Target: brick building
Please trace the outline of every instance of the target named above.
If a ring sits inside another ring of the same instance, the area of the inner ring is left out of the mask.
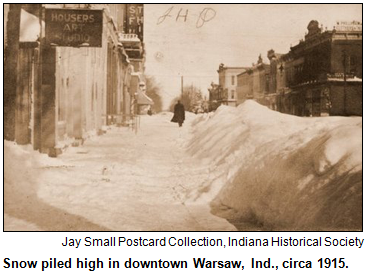
[[[269,92],[269,76],[270,68],[269,64],[265,64],[262,59],[261,55],[260,55],[256,64],[251,67],[246,67],[244,72],[243,72],[237,76],[238,80],[237,89],[236,87],[238,101],[237,102],[238,105],[245,101],[247,99],[255,99],[262,104],[266,104],[267,100],[266,99],[267,95]]]

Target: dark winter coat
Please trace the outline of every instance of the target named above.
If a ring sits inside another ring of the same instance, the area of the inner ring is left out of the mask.
[[[174,122],[182,124],[184,122],[185,118],[185,109],[183,105],[184,104],[178,103],[174,106],[174,115],[171,121],[172,122]]]

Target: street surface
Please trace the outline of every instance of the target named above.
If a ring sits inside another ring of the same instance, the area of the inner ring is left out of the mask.
[[[59,158],[60,164],[43,164],[38,168],[36,182],[32,184],[33,190],[23,195],[16,192],[8,195],[5,219],[5,230],[14,230],[19,228],[23,230],[82,231],[94,230],[131,231],[192,231],[235,230],[235,228],[225,220],[211,214],[208,204],[189,204],[185,202],[187,191],[202,184],[207,178],[208,168],[195,159],[189,156],[184,147],[190,135],[190,121],[196,116],[191,114],[182,128],[170,122],[171,113],[160,115],[142,116],[140,128],[137,133],[125,127],[111,127],[105,135],[90,137],[81,147],[69,147]]]

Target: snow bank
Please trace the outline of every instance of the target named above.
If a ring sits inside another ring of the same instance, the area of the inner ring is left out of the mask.
[[[32,230],[40,230],[30,221],[26,221],[33,218],[30,213],[38,203],[39,200],[37,196],[38,185],[41,184],[36,180],[40,177],[41,168],[64,166],[60,160],[51,158],[44,154],[34,151],[30,145],[24,146],[20,146],[13,142],[7,141],[4,140],[4,208],[6,224],[6,230],[15,230],[15,231],[27,229]],[[38,211],[38,217],[40,214]]]
[[[48,167],[63,166],[64,164],[62,160],[51,158],[46,154],[42,154],[37,151],[33,151],[32,145],[18,145],[14,142],[4,140],[4,165],[7,170],[4,170],[5,176],[9,177],[9,182],[14,182],[14,177],[21,177],[25,180],[28,180],[22,175],[18,172],[19,168],[25,169],[25,172],[36,175],[35,169],[40,168]]]
[[[215,113],[196,120],[188,149],[190,153],[211,165],[208,182],[194,190],[190,191],[188,201],[195,202],[210,201],[214,213],[226,218],[240,229],[245,230],[249,227],[274,230],[360,230],[362,221],[362,117],[345,117],[303,118],[279,113],[271,110],[252,101],[247,101],[236,108],[220,106]]]
[[[10,204],[15,201],[15,197],[26,197],[27,194],[35,193],[35,188],[33,184],[35,176],[34,166],[38,166],[38,161],[35,160],[30,153],[30,151],[25,147],[21,147],[12,142],[4,141],[4,181],[5,197],[4,195],[5,203],[5,212],[8,211],[6,207]]]
[[[21,146],[16,144],[16,143],[4,140],[4,179],[5,191],[7,194],[4,200],[10,204],[17,204],[13,197],[30,197],[36,194],[38,182],[37,181],[41,173],[41,169],[53,167],[60,167],[64,166],[63,162],[59,159],[51,158],[46,155],[33,150],[31,145]]]

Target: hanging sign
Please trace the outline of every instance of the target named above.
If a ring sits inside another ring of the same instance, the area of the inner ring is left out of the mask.
[[[126,34],[135,34],[137,35],[141,42],[143,42],[143,34],[144,14],[144,5],[142,4],[127,4],[127,8],[126,15],[127,16],[124,30]]]
[[[102,47],[103,17],[103,10],[71,9],[46,9],[45,16],[45,34],[47,43],[54,46],[79,47]]]

